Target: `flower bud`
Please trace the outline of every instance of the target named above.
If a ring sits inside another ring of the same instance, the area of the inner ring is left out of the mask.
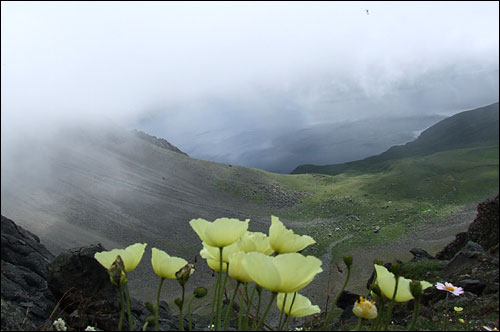
[[[197,287],[193,292],[194,296],[197,298],[203,298],[207,293],[207,289],[203,287]]]
[[[374,260],[374,264],[377,265],[383,265],[383,260],[379,258],[378,258]]]
[[[146,320],[148,324],[148,325],[153,326],[155,325],[156,321],[156,317],[153,315],[151,315],[147,317]]]
[[[397,277],[399,277],[401,274],[401,264],[397,262],[395,262],[391,264],[391,266],[390,271]]]
[[[344,255],[343,258],[344,262],[348,268],[350,268],[353,262],[353,257],[350,255]]]
[[[183,304],[183,302],[180,298],[176,298],[174,302],[178,307],[179,309],[182,308]]]
[[[120,255],[118,255],[116,259],[109,269],[108,272],[111,281],[115,286],[119,287],[119,286],[127,281],[126,276],[124,270],[125,270],[123,261]]]
[[[193,273],[194,269],[194,265],[192,264],[187,264],[175,273],[176,278],[180,285],[185,285],[189,279],[190,275]]]
[[[148,310],[151,314],[154,314],[155,313],[155,309],[152,303],[148,301],[148,302],[145,303],[145,305]]]
[[[373,282],[370,287],[370,289],[377,297],[381,298],[382,294],[380,287],[379,288],[378,283],[374,282]]]
[[[410,291],[413,297],[418,300],[422,295],[423,292],[421,282],[417,280],[412,280],[410,283]]]

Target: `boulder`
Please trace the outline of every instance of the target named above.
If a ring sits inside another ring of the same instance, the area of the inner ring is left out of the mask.
[[[46,279],[48,274],[47,266],[54,256],[40,243],[40,239],[35,235],[19,226],[8,218],[1,216],[1,310],[2,317],[1,324],[1,330],[36,330],[45,328],[50,325],[48,319],[57,301],[49,289]]]
[[[342,309],[346,309],[349,306],[353,306],[355,302],[359,299],[361,295],[348,291],[343,291],[340,295],[338,300],[336,304],[336,306]]]
[[[415,262],[427,259],[436,259],[428,253],[428,252],[423,249],[419,248],[412,248],[410,251],[413,255],[414,256],[411,262]]]
[[[471,241],[468,241],[466,245],[448,262],[444,269],[445,273],[443,274],[446,276],[462,273],[469,270],[473,267],[479,264],[482,260],[487,258],[487,254],[485,250],[478,244]]]
[[[486,287],[485,283],[479,280],[467,279],[461,281],[457,284],[458,286],[463,288],[465,292],[470,292],[477,295],[481,295],[483,291]]]

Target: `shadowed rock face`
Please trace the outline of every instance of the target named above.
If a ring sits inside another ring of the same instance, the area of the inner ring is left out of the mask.
[[[448,245],[442,250],[436,254],[436,258],[444,260],[448,260],[452,258],[466,245],[468,241],[472,241],[481,245],[484,249],[488,250],[499,243],[499,197],[498,195],[493,199],[485,201],[477,205],[477,216],[471,224],[466,232],[460,233],[456,235],[456,239]]]
[[[56,299],[49,289],[47,281],[48,273],[47,266],[54,256],[40,242],[38,237],[18,226],[11,220],[1,215],[1,307],[2,319],[1,326],[2,330],[10,330],[23,329],[34,330],[40,328],[45,323],[56,303]]]

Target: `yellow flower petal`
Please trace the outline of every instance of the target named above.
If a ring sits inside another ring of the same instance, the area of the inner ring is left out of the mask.
[[[306,257],[297,253],[292,253],[280,255],[275,257],[267,256],[261,253],[255,252],[251,252],[246,255],[243,261],[243,265],[249,275],[256,283],[265,288],[274,292],[283,293],[288,293],[295,292],[306,286],[312,281],[316,274],[321,272],[321,261],[315,257],[311,256]]]
[[[321,267],[322,263],[319,259],[313,256],[303,256],[302,254],[294,253],[290,253],[286,254],[282,254],[274,257],[274,263],[280,273],[282,282],[280,292],[287,293],[295,292],[305,287],[314,279],[315,275],[323,271]]]
[[[229,276],[233,279],[237,280],[244,283],[248,283],[253,281],[249,275],[243,265],[242,262],[246,254],[242,251],[239,251],[232,254],[229,258]]]
[[[260,252],[270,256],[274,251],[270,245],[269,237],[266,236],[266,234],[259,232],[251,232],[247,231],[241,238],[238,242],[240,249],[246,253],[251,252]]]
[[[314,239],[309,236],[305,235],[302,236],[294,233],[292,230],[287,229],[279,219],[279,218],[271,215],[272,222],[269,231],[270,244],[273,250],[281,254],[286,253],[294,253],[304,249],[305,248],[310,245],[316,243]]]
[[[201,257],[206,259],[209,267],[215,271],[219,273],[220,266],[219,262],[220,254],[220,248],[210,246],[203,242],[203,248],[200,252]],[[223,272],[226,272],[227,266],[227,262],[229,262],[229,257],[234,253],[240,251],[237,241],[235,243],[223,248]]]
[[[394,292],[395,282],[395,278],[394,274],[390,272],[383,266],[375,264],[375,268],[377,275],[377,281],[380,288],[382,292],[388,299],[392,299]],[[410,288],[410,284],[411,280],[401,277],[399,277],[398,289],[396,294],[395,301],[398,302],[406,302],[414,298],[411,293]],[[426,281],[421,281],[422,289],[423,290],[432,286],[433,285]]]
[[[124,249],[114,249],[110,251],[99,252],[94,255],[94,258],[104,267],[109,270],[109,269],[119,254],[122,258],[126,272],[130,272],[136,268],[142,258],[145,248],[148,245],[145,243],[137,243]]]
[[[200,238],[204,242],[210,246],[219,248],[230,245],[239,240],[243,234],[247,231],[249,219],[242,221],[231,218],[219,218],[213,222],[209,222],[203,219],[194,219],[190,221],[190,225]]]
[[[284,313],[292,317],[303,317],[321,312],[320,308],[316,305],[312,305],[310,300],[306,297],[298,293],[296,294],[294,302],[294,293],[289,293],[288,292],[284,310]],[[277,305],[280,311],[282,311],[285,294],[280,292],[277,297]],[[294,305],[292,307],[292,300]],[[289,310],[291,306],[291,311]]]
[[[209,267],[216,272],[219,272],[220,270],[220,262],[221,261],[208,258],[206,260]],[[227,272],[227,263],[224,263],[223,261],[223,272]]]
[[[112,249],[114,250],[99,252],[94,254],[94,258],[105,268],[109,270],[111,266],[114,262],[119,254],[123,258],[122,254],[123,256],[124,250],[122,249]]]
[[[185,266],[188,262],[182,258],[176,257],[171,257],[165,252],[156,248],[152,248],[152,256],[151,261],[153,268],[154,272],[161,277],[171,279],[176,279],[175,273]]]
[[[357,300],[354,305],[352,310],[355,315],[361,318],[370,319],[374,319],[377,317],[378,313],[377,314],[377,309],[374,302],[369,301],[361,297],[360,300]]]
[[[272,291],[278,292],[280,288],[281,284],[281,279],[280,274],[274,264],[274,257],[267,256],[261,253],[257,252],[251,252],[246,254],[244,258],[242,263],[247,272],[252,279],[260,286]]]

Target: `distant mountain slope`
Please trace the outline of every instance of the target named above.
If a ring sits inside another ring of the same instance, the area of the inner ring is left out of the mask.
[[[162,148],[182,154],[188,156],[188,154],[187,154],[176,147],[166,140],[162,138],[157,138],[156,136],[150,135],[142,131],[138,130],[133,130],[134,134],[140,138],[141,138],[153,144]]]
[[[422,132],[417,139],[404,145],[392,147],[382,154],[349,163],[319,166],[307,164],[298,166],[291,174],[316,173],[335,175],[350,170],[368,172],[387,166],[387,161],[397,159],[414,156],[423,156],[432,154],[437,152],[455,149],[482,146],[498,145],[499,139],[499,103],[495,103],[487,106],[472,110],[459,113],[443,120]]]

